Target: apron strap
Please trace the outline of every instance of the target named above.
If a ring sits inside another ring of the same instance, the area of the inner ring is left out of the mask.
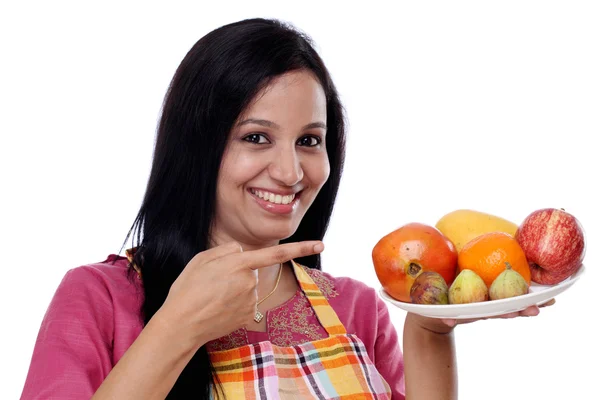
[[[346,334],[346,330],[333,309],[319,288],[314,282],[308,273],[298,264],[293,260],[291,260],[292,265],[297,279],[301,288],[312,307],[320,323],[330,336],[335,335]]]

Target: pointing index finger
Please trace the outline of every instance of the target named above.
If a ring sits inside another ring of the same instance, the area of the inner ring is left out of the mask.
[[[237,242],[233,241],[204,251],[200,253],[196,254],[192,260],[197,263],[204,264],[225,256],[232,254],[239,253],[243,252],[242,246]]]
[[[244,252],[242,256],[243,260],[242,264],[246,267],[254,270],[273,265],[279,263],[283,263],[293,259],[317,254],[322,252],[324,248],[322,241],[303,241],[305,242],[290,243],[282,244],[267,248],[251,251]]]

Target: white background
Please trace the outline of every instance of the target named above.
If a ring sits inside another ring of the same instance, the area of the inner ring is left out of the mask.
[[[371,249],[381,236],[412,220],[432,224],[444,214],[457,208],[471,208],[503,216],[518,223],[533,209],[561,206],[579,218],[587,233],[586,275],[536,318],[482,321],[456,328],[460,399],[547,399],[588,398],[597,396],[599,347],[593,325],[597,325],[597,282],[600,278],[598,188],[600,165],[596,142],[600,127],[600,13],[596,2],[570,1],[414,1],[392,5],[369,0],[364,6],[333,5],[329,2],[164,2],[159,5],[125,2],[22,2],[0,6],[0,133],[2,287],[0,291],[0,399],[16,399],[20,395],[40,321],[58,283],[68,269],[100,260],[119,249],[140,205],[150,167],[156,122],[165,90],[180,60],[201,36],[221,25],[248,17],[277,17],[293,23],[313,37],[336,82],[349,116],[349,142],[346,168],[338,204],[326,239],[325,270],[335,275],[347,275],[379,288],[371,262]],[[395,325],[401,335],[405,312],[390,307]]]

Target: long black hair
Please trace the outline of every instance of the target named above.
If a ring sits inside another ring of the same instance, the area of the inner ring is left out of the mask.
[[[146,324],[163,304],[173,283],[193,256],[209,247],[209,236],[215,211],[216,187],[220,164],[230,132],[237,118],[259,92],[274,78],[289,71],[305,70],[313,73],[323,87],[326,96],[327,118],[326,147],[331,168],[329,177],[293,235],[281,242],[323,239],[331,216],[340,181],[343,166],[345,142],[345,117],[338,93],[322,60],[312,45],[311,39],[288,24],[276,20],[250,19],[223,26],[207,34],[191,48],[177,69],[166,94],[159,123],[151,171],[142,205],[125,242],[132,236],[133,246],[137,248],[133,261],[141,270],[145,297],[141,313]],[[169,395],[168,399],[209,398],[215,374],[204,345],[193,357],[181,374]],[[320,259],[318,254],[297,260],[308,267],[320,269]]]

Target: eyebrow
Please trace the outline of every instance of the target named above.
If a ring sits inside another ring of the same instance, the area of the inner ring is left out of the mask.
[[[271,121],[262,119],[255,119],[251,118],[240,122],[238,126],[249,124],[255,124],[275,129],[280,129],[279,125]],[[326,124],[322,122],[314,122],[306,125],[301,129],[303,130],[317,128],[327,129]]]

